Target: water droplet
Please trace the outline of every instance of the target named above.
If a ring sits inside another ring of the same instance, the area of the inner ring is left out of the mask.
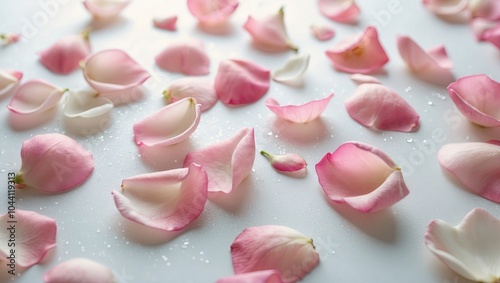
[[[97,233],[101,233],[100,232],[99,228],[98,230],[96,230]]]
[[[111,248],[111,245],[109,244],[108,243],[107,248]]]
[[[203,255],[205,253],[202,251],[200,251],[200,255]]]
[[[411,85],[410,87],[409,85],[406,89],[405,87],[405,92],[410,92],[412,89]]]
[[[413,139],[412,138],[408,138],[407,140],[406,138],[406,142],[411,143],[413,142]]]
[[[169,262],[168,261],[166,265],[168,266],[171,266],[171,263]]]
[[[207,260],[204,262],[208,264],[209,262],[209,260]]]
[[[273,132],[271,131],[267,133],[268,136],[272,136]]]
[[[165,261],[169,260],[168,259],[165,255],[162,255],[162,259]]]
[[[433,102],[432,101],[428,101],[427,103],[429,106],[433,106]]]

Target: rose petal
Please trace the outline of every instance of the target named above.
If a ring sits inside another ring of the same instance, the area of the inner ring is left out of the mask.
[[[320,12],[325,16],[331,20],[343,23],[356,23],[358,19],[359,13],[360,15],[360,10],[354,0],[318,0],[318,4]]]
[[[475,36],[478,41],[485,41],[485,35],[487,31],[492,29],[496,27],[500,27],[500,23],[499,23],[481,18],[476,18],[471,21],[471,27]]]
[[[272,76],[275,81],[282,82],[288,82],[295,81],[301,79],[303,75],[306,71],[308,67],[309,63],[310,55],[308,54],[298,54],[288,59],[284,66],[276,70],[272,74]]]
[[[332,153],[327,153],[316,165],[316,170],[319,182],[327,196],[333,201],[339,203],[345,203],[358,210],[364,212],[372,212],[381,210],[403,199],[409,192],[405,184],[400,168],[381,150],[370,145],[359,142],[345,142]]]
[[[83,258],[76,258],[67,260],[53,267],[42,276],[45,283],[77,283],[88,282],[111,283],[115,282],[111,269],[101,264],[91,260]]]
[[[430,11],[435,14],[439,16],[455,16],[460,15],[466,11],[468,7],[469,0],[422,0],[423,5]]]
[[[364,33],[345,39],[337,44],[332,48],[326,51],[326,55],[332,62],[335,68],[341,71],[352,73],[359,73],[366,74],[371,73],[383,67],[389,60],[386,53],[380,43],[378,37],[378,33],[374,27],[369,26],[365,29]]]
[[[201,164],[207,173],[208,179],[208,192],[218,192],[229,193],[239,185],[250,173],[255,157],[255,141],[253,128],[243,128],[233,136],[226,140],[218,142],[204,148],[188,153],[184,161],[184,167],[192,163]]]
[[[307,163],[299,154],[293,153],[278,155],[274,155],[262,150],[260,151],[261,155],[265,156],[270,162],[273,168],[280,172],[296,172],[300,171],[304,177],[306,173]]]
[[[380,84],[366,83],[358,86],[353,96],[349,97],[345,102],[345,106],[348,113],[353,119],[362,125],[380,131],[393,131],[410,132],[415,131],[418,127],[419,115],[404,99],[393,90]]]
[[[321,41],[325,41],[329,40],[335,36],[335,30],[332,28],[328,26],[324,25],[312,25],[311,27],[311,31],[315,38]]]
[[[270,71],[252,62],[234,59],[228,59],[220,62],[219,68],[215,80],[215,90],[220,100],[227,105],[239,105],[252,103],[260,99],[268,91],[270,84]]]
[[[481,18],[493,21],[500,21],[500,1],[496,0],[470,0],[468,4],[470,5],[468,7],[471,11],[471,13],[474,18]]]
[[[40,79],[33,79],[22,84],[15,92],[8,106],[7,106],[9,110],[15,113],[24,115],[38,113],[45,111],[57,106],[63,95],[67,90],[58,87]]]
[[[311,121],[317,118],[321,115],[328,105],[328,104],[333,96],[333,94],[331,94],[326,97],[321,99],[313,100],[304,104],[300,105],[292,105],[280,106],[278,102],[272,98],[268,98],[266,101],[266,106],[275,114],[282,119],[287,120],[291,122],[298,123],[306,123]]]
[[[101,116],[109,112],[113,107],[113,103],[109,99],[102,97],[98,96],[94,91],[75,91],[77,92],[70,91],[66,102],[64,108],[64,115],[71,118],[75,117],[90,118]]]
[[[8,71],[1,69],[0,70],[0,97],[9,93],[13,90],[19,85],[19,81],[22,79],[23,73],[19,71]]]
[[[189,11],[198,19],[201,24],[208,25],[217,25],[222,23],[228,20],[232,13],[235,11],[239,4],[238,0],[188,0],[187,3]]]
[[[181,99],[188,97],[193,97],[197,103],[201,104],[201,110],[202,112],[206,111],[212,107],[217,102],[218,98],[215,92],[214,84],[213,80],[205,78],[191,77],[187,77],[178,79],[171,83],[168,87],[163,93],[169,104],[170,103],[175,102]]]
[[[312,239],[307,237],[295,230],[284,226],[270,225],[247,228],[236,237],[231,246],[231,254],[235,273],[239,274],[244,273],[262,270],[273,269],[279,270],[284,282],[297,282],[315,268],[319,261],[319,255],[315,249]]]
[[[491,43],[499,49],[500,49],[500,24],[496,26],[496,27],[485,32],[484,37],[485,41],[487,41]]]
[[[84,0],[83,3],[85,7],[94,17],[99,18],[111,18],[117,16],[127,5],[132,2],[128,0]]]
[[[350,76],[350,79],[354,82],[359,85],[364,83],[368,83],[381,84],[381,82],[375,77],[368,75],[358,74],[354,74]]]
[[[214,283],[283,283],[280,272],[275,269],[270,270],[264,270],[238,274],[230,277],[221,278]]]
[[[182,73],[186,75],[204,75],[209,74],[210,60],[205,50],[203,42],[193,39],[188,39],[172,43],[162,51],[155,57],[156,64],[162,69],[171,72],[178,73]]]
[[[207,198],[207,175],[201,166],[196,164],[191,164],[186,168],[182,168],[134,176],[123,180],[122,185],[123,194],[116,191],[112,192],[116,207],[123,216],[133,221],[149,227],[165,231],[177,231],[182,229],[192,222],[200,215],[204,208]]]
[[[10,44],[15,43],[19,41],[21,37],[21,34],[17,33],[9,33],[5,34],[0,34],[0,41],[2,44],[2,46],[6,46]]]
[[[91,52],[88,34],[88,30],[79,34],[66,36],[57,41],[54,45],[45,50],[40,52],[40,61],[46,68],[55,73],[60,74],[69,74],[79,67],[80,61],[86,58]]]
[[[162,29],[171,31],[175,31],[176,29],[176,25],[178,17],[176,16],[166,16],[168,17],[158,18],[154,18],[153,21],[154,26],[160,29]]]
[[[56,231],[57,229],[55,220],[32,211],[16,209],[14,214],[9,214],[5,214],[0,217],[0,260],[2,264],[11,263],[9,258],[13,247],[8,245],[11,234],[15,234],[15,265],[20,268],[27,268],[42,261],[48,251],[56,246]],[[18,221],[14,223],[7,223],[10,221]],[[10,215],[15,216],[11,219]]]
[[[469,212],[458,226],[453,226],[442,220],[433,220],[428,226],[425,238],[425,243],[428,249],[436,256],[447,266],[460,275],[472,281],[496,283],[500,281],[500,249],[496,248],[500,246],[500,221],[483,209],[476,208]]]

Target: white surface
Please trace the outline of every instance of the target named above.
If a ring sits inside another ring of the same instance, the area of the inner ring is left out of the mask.
[[[426,49],[443,43],[455,65],[454,72],[457,77],[484,72],[496,80],[500,80],[499,52],[491,45],[477,43],[467,25],[445,23],[425,10],[419,1],[403,1],[392,15],[387,12],[396,0],[358,1],[362,11],[360,25],[347,26],[331,22],[318,13],[315,1],[243,1],[231,19],[229,33],[225,35],[208,34],[198,28],[195,20],[188,12],[184,1],[145,1],[132,2],[117,22],[92,32],[91,40],[94,51],[110,48],[122,48],[153,73],[153,78],[145,83],[145,97],[140,101],[119,106],[112,110],[111,120],[82,129],[71,128],[59,112],[53,119],[39,126],[20,131],[12,130],[7,107],[10,97],[0,100],[1,188],[0,211],[5,214],[7,198],[7,172],[16,172],[20,167],[20,148],[23,141],[37,134],[59,132],[75,138],[94,154],[96,167],[91,177],[83,186],[64,194],[46,196],[31,190],[17,191],[17,209],[32,210],[57,219],[57,248],[49,258],[25,271],[14,282],[40,282],[43,273],[59,262],[76,257],[85,257],[109,266],[117,276],[117,282],[212,282],[221,277],[233,274],[229,248],[235,236],[246,227],[269,224],[286,225],[312,237],[321,256],[321,263],[301,282],[468,282],[448,270],[425,249],[423,239],[427,224],[436,217],[456,225],[473,208],[482,207],[499,218],[499,205],[469,193],[445,175],[435,158],[440,145],[451,142],[481,141],[500,138],[499,129],[484,129],[471,125],[457,112],[444,87],[432,85],[413,77],[407,70],[397,51],[396,34],[408,34]],[[165,104],[161,94],[171,81],[182,76],[161,71],[154,64],[154,56],[172,40],[181,37],[195,37],[204,41],[212,61],[210,77],[214,77],[220,60],[230,57],[252,60],[272,70],[281,66],[293,52],[273,54],[260,52],[251,46],[249,34],[241,28],[249,13],[257,15],[281,5],[285,5],[288,34],[301,50],[312,54],[303,89],[273,82],[265,97],[254,104],[238,108],[228,108],[220,102],[203,115],[199,127],[186,144],[153,152],[139,150],[133,142],[132,124]],[[230,196],[210,196],[204,212],[194,224],[177,236],[166,236],[126,221],[116,210],[110,191],[119,190],[122,178],[142,173],[180,167],[187,152],[226,138],[244,126],[255,128],[257,150],[264,149],[273,153],[299,153],[309,162],[309,172],[305,179],[294,179],[274,172],[265,158],[257,154],[251,175]],[[374,132],[359,125],[348,116],[342,103],[356,88],[347,75],[334,70],[324,54],[325,50],[341,39],[376,21],[385,16],[383,21],[378,21],[381,41],[390,57],[386,75],[377,76],[383,83],[399,92],[421,115],[421,126],[417,133]],[[402,166],[410,195],[386,211],[370,214],[357,213],[344,205],[329,205],[317,180],[314,166],[323,155],[349,140],[358,140],[380,147]],[[47,23],[20,43],[0,49],[0,68],[24,71],[23,81],[33,78],[42,78],[62,87],[75,89],[87,86],[79,70],[66,77],[52,74],[39,63],[36,53],[66,34],[77,33],[91,23],[91,18],[79,1],[61,1],[57,11],[47,16]],[[323,97],[332,91],[336,94],[321,119],[306,125],[293,125],[278,121],[263,103],[267,97],[273,97],[283,104],[304,102]],[[0,32],[18,31],[44,10],[37,0],[24,1],[6,1],[0,10]],[[335,27],[338,35],[331,41],[317,42],[308,29],[314,23],[326,23]],[[155,15],[179,15],[177,33],[154,29],[151,21]],[[0,276],[7,283],[5,270]],[[426,149],[420,148],[424,141],[428,142]]]

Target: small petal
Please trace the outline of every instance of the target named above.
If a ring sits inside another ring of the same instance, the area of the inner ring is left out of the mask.
[[[345,106],[348,113],[353,119],[364,126],[380,131],[392,131],[411,132],[417,130],[419,123],[419,115],[404,99],[393,90],[380,84],[369,83],[365,83],[358,86],[353,96],[349,97],[345,102]]]
[[[33,79],[24,83],[17,89],[8,106],[9,110],[15,113],[24,115],[29,114],[40,113],[57,106],[63,95],[67,90],[58,87],[40,79]]]
[[[202,165],[207,173],[208,179],[208,192],[218,192],[229,193],[234,189],[249,175],[252,168],[255,157],[255,140],[253,128],[243,128],[229,139],[216,143],[202,149],[188,153],[184,161],[184,168],[190,164],[194,163]]]
[[[77,117],[88,118],[92,118],[101,116],[109,112],[113,107],[113,103],[109,99],[102,97],[98,96],[94,91],[70,91],[66,102],[64,108],[64,115],[71,118]]]
[[[283,283],[279,270],[273,269],[268,270],[264,270],[238,274],[230,277],[221,278],[214,283]]]
[[[101,264],[91,260],[83,258],[76,258],[67,260],[53,267],[43,275],[43,281],[46,283],[77,283],[88,282],[111,283],[115,282],[111,269]]]
[[[168,17],[158,18],[154,18],[153,21],[154,26],[160,29],[162,29],[171,31],[175,31],[176,29],[176,25],[178,17],[176,16],[166,16]]]
[[[208,25],[218,25],[223,23],[227,21],[233,12],[235,11],[239,4],[239,0],[188,0],[187,3],[189,11],[198,19],[201,24]]]
[[[383,67],[389,60],[385,51],[379,42],[377,30],[373,27],[367,27],[363,33],[344,40],[338,43],[332,48],[326,51],[326,55],[332,62],[335,68],[341,71],[351,73],[359,73],[366,74],[371,73]]]
[[[500,221],[490,214],[485,210],[481,208],[475,208],[465,216],[461,223],[457,226],[453,226],[442,220],[434,220],[429,223],[425,237],[425,246],[447,266],[460,275],[470,280],[480,282],[496,283],[500,281],[500,249],[496,248],[500,246]]]
[[[486,40],[485,36],[486,32],[497,27],[498,28],[500,28],[500,23],[499,23],[481,18],[476,18],[471,21],[471,27],[475,36],[478,41],[484,41]]]
[[[491,43],[498,49],[500,49],[500,24],[496,26],[496,27],[485,32],[484,37],[485,41],[487,41]]]
[[[274,155],[262,150],[260,151],[261,155],[265,156],[270,162],[273,168],[280,172],[296,172],[301,171],[305,176],[306,171],[307,163],[301,156],[295,153],[291,153],[282,155]]]
[[[8,213],[0,216],[0,260],[3,264],[10,263],[9,257],[11,256],[11,251],[14,247],[8,245],[11,234],[15,234],[15,266],[22,268],[28,268],[42,261],[47,252],[56,246],[56,231],[57,229],[55,220],[32,211],[15,209],[14,219],[10,218]],[[8,223],[8,219],[18,221],[14,224]]]
[[[116,191],[112,192],[116,207],[123,216],[133,221],[149,227],[165,231],[179,231],[198,218],[204,208],[207,198],[207,175],[201,166],[196,164],[191,164],[186,168],[182,168],[134,176],[123,180],[122,185],[123,194]]]
[[[21,37],[21,34],[15,33],[9,33],[7,34],[0,34],[0,42],[2,42],[2,46],[6,46],[10,44],[15,43],[19,41]]]
[[[358,210],[364,212],[372,212],[381,210],[396,203],[405,197],[409,192],[405,184],[400,168],[381,150],[370,145],[359,142],[346,142],[340,146],[332,153],[327,153],[316,165],[316,170],[319,182],[327,196],[333,201],[339,203],[345,203]]]
[[[441,16],[456,16],[460,15],[466,11],[467,11],[468,5],[469,0],[422,0],[423,5],[430,11],[436,15]]]
[[[69,74],[78,68],[80,61],[86,58],[91,53],[91,49],[88,36],[88,32],[86,30],[80,34],[66,36],[57,41],[54,45],[45,50],[40,52],[40,61],[46,68],[55,73],[60,74]]]
[[[278,270],[281,274],[283,281],[287,283],[296,282],[301,279],[319,264],[319,255],[315,249],[312,239],[293,229],[283,226],[269,225],[247,228],[236,237],[231,246],[231,254],[235,273],[239,274],[244,273],[262,270],[274,269]]]
[[[320,12],[325,16],[330,19],[337,22],[346,23],[356,23],[358,19],[359,13],[360,15],[360,10],[355,1],[356,0],[318,0],[318,4]]]
[[[83,3],[85,7],[94,17],[103,19],[112,18],[118,15],[127,5],[132,2],[128,0],[84,0]]]
[[[275,81],[282,82],[288,82],[295,81],[301,79],[303,75],[306,71],[308,67],[309,63],[310,55],[308,54],[299,54],[289,58],[285,65],[278,69],[273,72],[272,76]]]
[[[156,64],[162,69],[170,72],[181,73],[187,75],[204,75],[209,74],[210,60],[202,42],[195,39],[189,39],[172,43],[162,51],[155,57]]]
[[[201,105],[197,103],[194,98],[185,98],[168,105],[153,113],[134,124],[133,128],[135,141],[138,146],[164,146],[176,144],[188,138],[196,129],[200,121],[201,109]]]
[[[258,100],[267,93],[270,85],[270,71],[252,62],[248,61],[233,59],[221,60],[215,80],[215,88],[217,95],[222,102],[228,105],[240,105],[253,103]]]
[[[311,26],[311,31],[315,38],[321,41],[325,41],[329,40],[335,36],[335,30],[332,28],[328,26],[324,25],[315,25]]]
[[[19,71],[8,71],[1,69],[0,70],[0,97],[11,92],[12,91],[19,85],[19,81],[22,79],[23,73]]]
[[[212,107],[217,102],[218,98],[215,92],[214,84],[213,80],[207,78],[189,77],[178,79],[171,83],[168,87],[163,93],[168,103],[172,103],[184,98],[191,97],[195,99],[197,103],[201,104],[201,110],[202,112],[206,111]]]
[[[354,74],[350,76],[350,79],[358,85],[366,83],[381,84],[381,82],[375,77],[368,75],[358,74]]]
[[[300,105],[292,105],[280,106],[278,102],[272,98],[268,98],[266,101],[266,106],[275,114],[282,119],[287,120],[294,123],[306,123],[311,121],[317,118],[321,115],[328,105],[328,104],[333,96],[333,94],[331,94],[326,97],[321,99],[313,100],[304,104]]]
[[[500,21],[500,1],[496,0],[470,0],[469,3],[469,7],[468,7],[471,11],[472,16],[475,18],[481,18],[492,21]]]

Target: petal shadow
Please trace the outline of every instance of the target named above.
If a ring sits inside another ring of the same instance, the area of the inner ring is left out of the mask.
[[[106,98],[107,98],[112,101],[115,107],[119,106],[126,105],[137,102],[141,100],[145,97],[146,91],[146,89],[141,85],[136,87],[135,87],[128,89],[127,89],[120,91],[113,92],[101,94],[99,94]]]
[[[141,156],[142,161],[149,167],[155,170],[160,171],[183,167],[184,159],[188,153],[194,150],[194,147],[190,139],[187,139],[179,143],[169,146],[154,146],[150,147],[146,146],[140,146],[139,149]]]
[[[75,117],[71,117],[63,116],[62,122],[64,127],[66,131],[70,132],[75,135],[82,136],[91,136],[102,132],[110,127],[111,123],[111,116],[109,112],[104,115],[97,117],[89,118]]]
[[[199,23],[197,24],[197,28],[202,31],[208,34],[219,36],[226,36],[231,35],[234,31],[234,29],[230,22],[226,22],[216,25],[206,25]]]
[[[249,205],[249,200],[253,185],[253,179],[250,174],[237,188],[234,188],[230,193],[226,194],[221,192],[219,193],[213,192],[209,193],[209,200],[213,202],[214,204],[235,215],[239,214]]]
[[[324,138],[328,135],[328,131],[324,120],[320,117],[310,122],[302,124],[298,123],[294,123],[281,119],[275,116],[274,119],[271,123],[271,129],[275,132],[281,137],[290,140],[299,144],[308,144],[312,142],[316,142]]]

